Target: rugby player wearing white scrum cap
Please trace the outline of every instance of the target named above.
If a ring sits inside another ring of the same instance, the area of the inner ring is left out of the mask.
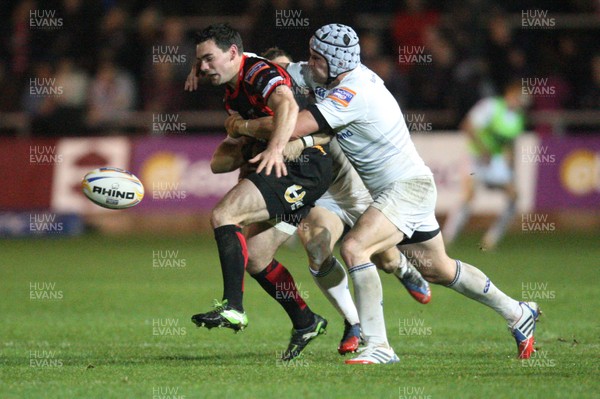
[[[308,62],[291,64],[286,68],[297,84],[313,89],[317,102],[299,113],[293,137],[302,137],[318,131],[332,130],[342,149],[368,188],[374,201],[346,236],[342,244],[341,253],[354,283],[356,300],[362,330],[367,344],[366,349],[353,359],[345,360],[349,364],[382,364],[399,362],[398,358],[388,343],[383,315],[381,283],[371,256],[398,244],[401,251],[419,265],[421,273],[429,282],[444,285],[497,311],[507,322],[510,330],[517,342],[519,358],[529,358],[533,352],[535,323],[540,313],[537,303],[520,302],[509,297],[497,288],[483,272],[471,265],[448,257],[434,212],[437,193],[432,174],[416,151],[398,104],[377,75],[360,63],[360,49],[358,36],[351,27],[339,24],[329,24],[318,29],[310,41],[310,58]]]

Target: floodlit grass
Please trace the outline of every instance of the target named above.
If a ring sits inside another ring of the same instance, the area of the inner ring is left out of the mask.
[[[220,298],[222,285],[216,247],[211,236],[110,238],[93,235],[72,239],[6,240],[0,242],[2,294],[0,305],[0,397],[5,398],[276,398],[576,398],[597,397],[599,390],[600,339],[598,327],[600,246],[598,235],[520,234],[509,237],[496,252],[480,252],[474,236],[465,237],[449,253],[483,269],[502,290],[516,298],[536,298],[544,312],[536,333],[538,352],[530,361],[517,361],[515,344],[502,319],[492,311],[444,287],[434,286],[432,303],[424,306],[412,301],[394,277],[382,274],[388,337],[402,362],[388,366],[346,366],[336,350],[343,327],[342,321],[312,281],[306,267],[306,258],[300,247],[282,248],[277,258],[292,271],[300,291],[312,309],[329,320],[328,334],[312,342],[300,359],[285,365],[278,360],[288,341],[291,325],[282,309],[250,278],[246,279],[245,307],[251,321],[247,330],[236,335],[231,331],[198,329],[190,322],[190,315],[209,309],[213,298]]]

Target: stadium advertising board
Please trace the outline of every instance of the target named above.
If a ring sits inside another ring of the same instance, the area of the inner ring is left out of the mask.
[[[546,137],[542,139],[540,153],[538,157],[538,175],[536,205],[536,209],[545,210],[555,210],[569,208],[600,208],[600,138],[591,136],[587,137]]]
[[[55,140],[4,140],[0,142],[0,152],[5,171],[3,179],[11,178],[2,187],[10,187],[0,199],[0,210],[50,209],[54,212],[87,214],[112,212],[91,203],[81,192],[81,181],[87,172],[96,168],[110,166],[128,169],[141,179],[146,190],[144,200],[134,209],[142,211],[209,211],[237,181],[238,172],[214,175],[210,169],[210,157],[222,139],[218,136],[195,136],[191,137],[148,137],[132,139],[124,137],[70,138]],[[461,177],[469,174],[468,152],[464,138],[455,132],[430,134],[413,134],[413,139],[418,150],[434,173],[438,191],[437,210],[441,215],[456,206],[461,199]],[[535,161],[531,148],[545,148],[534,135],[526,135],[518,139],[517,148],[523,149],[523,159],[517,159],[516,171],[520,194],[519,207],[521,211],[531,211],[534,202],[537,170],[540,169],[544,179],[554,179],[549,174],[558,173],[558,159],[556,165],[545,165]],[[484,190],[476,196],[472,211],[477,214],[498,212],[503,202],[502,194]],[[559,188],[540,183],[539,190],[546,201],[537,201],[547,206],[547,201],[558,200],[554,194],[547,192]],[[583,148],[589,150],[592,144],[582,143]]]
[[[57,151],[56,140],[50,139],[25,140],[21,139],[1,139],[0,144],[0,165],[2,169],[0,176],[0,187],[2,187],[2,195],[0,195],[0,210],[5,211],[27,209],[48,209],[50,205],[50,195],[53,169],[56,162],[62,160]]]
[[[132,162],[130,171],[140,178],[145,188],[145,198],[135,209],[141,211],[190,210],[210,211],[217,202],[237,181],[238,172],[222,174],[213,174],[210,168],[210,161],[213,153],[223,137],[211,136],[199,137],[161,137],[137,139],[133,140]]]

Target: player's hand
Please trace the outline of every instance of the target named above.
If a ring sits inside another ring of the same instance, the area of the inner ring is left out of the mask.
[[[283,152],[283,156],[286,161],[294,161],[298,159],[303,151],[304,147],[302,140],[294,140],[288,142],[284,148]]]
[[[184,88],[184,91],[189,91],[191,92],[197,90],[199,80],[197,68],[196,64],[194,64],[188,76],[187,76]]]
[[[232,113],[225,121],[225,128],[229,137],[236,138],[241,137],[240,131],[240,127],[243,122],[244,124],[244,119],[237,113]]]
[[[268,147],[266,150],[260,153],[253,158],[248,161],[251,163],[258,163],[256,173],[260,173],[265,168],[265,173],[268,177],[274,169],[277,178],[283,176],[287,176],[287,170],[282,153],[276,149]]]

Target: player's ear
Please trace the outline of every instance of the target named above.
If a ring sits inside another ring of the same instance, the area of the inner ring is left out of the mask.
[[[237,54],[239,54],[239,49],[236,44],[232,44],[229,50],[230,56],[230,61],[233,61]]]

